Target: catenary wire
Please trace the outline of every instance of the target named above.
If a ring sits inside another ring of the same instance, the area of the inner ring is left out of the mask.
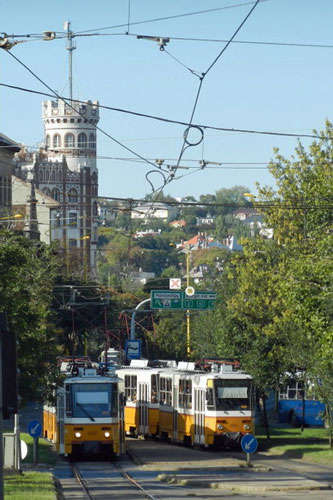
[[[257,6],[261,0],[256,0],[255,4],[252,7],[241,23],[233,34],[230,39],[207,69],[201,76],[199,84],[195,98],[189,122],[187,126],[187,131],[191,127],[201,91],[204,79],[223,54],[240,30],[242,28]],[[175,174],[180,164],[182,157],[184,153],[187,148],[187,134],[184,138],[180,153],[174,173]],[[169,177],[166,182],[165,185],[172,181],[173,177]]]
[[[246,2],[228,6],[220,7],[212,9],[208,9],[181,14],[150,19],[141,21],[131,22],[130,25],[131,26],[142,24],[162,21],[191,16],[203,14],[220,11],[240,7],[254,4],[253,0],[250,2]],[[124,23],[116,25],[110,26],[105,27],[79,31],[77,32],[78,34],[87,33],[94,31],[100,31],[124,27],[128,27],[128,23]],[[268,0],[258,0],[263,2]]]
[[[9,51],[5,51],[10,55],[31,74],[44,86],[51,91],[54,97],[63,101],[76,112],[78,111],[73,107],[70,103],[71,100],[69,98],[69,102],[60,96],[29,68],[29,67],[13,54]],[[101,132],[101,133],[109,138],[117,144],[139,158],[154,166],[155,168],[155,164],[147,160],[139,154],[116,139],[101,128],[94,124],[95,129]],[[84,115],[82,115],[78,112],[78,114],[84,118]]]
[[[194,124],[193,122],[192,126],[206,130],[212,130],[224,132],[239,133],[243,133],[275,136],[284,137],[306,138],[321,139],[325,139],[325,137],[317,134],[300,134],[280,132],[265,131],[250,129],[232,128],[215,126],[204,124]],[[98,108],[131,115],[177,125],[188,126],[188,122],[170,119],[154,115],[137,112],[120,108],[117,108],[105,105],[97,104]],[[35,90],[3,83],[0,83],[0,86],[34,94],[41,95],[48,97],[55,97],[55,95]],[[59,96],[58,98],[64,101],[69,100],[69,98]],[[87,102],[75,99],[75,102],[86,104]],[[141,158],[140,155],[134,154],[145,161],[147,160],[145,158]],[[101,130],[97,127],[98,130]]]

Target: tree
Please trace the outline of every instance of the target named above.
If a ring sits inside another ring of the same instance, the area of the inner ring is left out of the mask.
[[[0,232],[0,296],[1,312],[7,312],[10,331],[16,332],[19,376],[19,394],[23,405],[28,399],[41,402],[50,396],[50,383],[57,381],[57,374],[56,357],[59,352],[57,345],[58,329],[54,326],[50,312],[50,303],[52,296],[53,283],[58,269],[58,261],[53,254],[53,250],[42,244],[7,232]]]

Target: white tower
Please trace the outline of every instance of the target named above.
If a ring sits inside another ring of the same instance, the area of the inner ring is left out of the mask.
[[[99,120],[99,109],[97,101],[88,101],[85,103],[74,101],[68,103],[58,101],[43,101],[43,116],[45,135],[45,145],[50,156],[59,159],[65,156],[69,169],[73,171],[78,171],[81,165],[85,165],[91,169],[91,173],[96,170],[96,126]]]
[[[47,153],[47,165],[40,164],[37,168],[38,187],[50,196],[60,202],[60,211],[53,218],[51,233],[52,240],[58,240],[65,251],[67,264],[67,274],[72,268],[72,262],[79,259],[83,267],[85,276],[95,276],[97,259],[97,237],[98,215],[97,205],[98,187],[98,172],[96,162],[96,126],[99,120],[99,111],[98,102],[88,101],[84,103],[73,100],[68,103],[60,100],[54,101],[49,100],[42,103],[45,138],[45,146]]]

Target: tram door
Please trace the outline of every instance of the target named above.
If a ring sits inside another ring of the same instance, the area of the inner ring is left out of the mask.
[[[139,434],[147,434],[149,433],[148,424],[148,383],[139,383]]]
[[[58,440],[57,445],[58,452],[61,454],[65,454],[64,437],[64,418],[65,410],[64,405],[65,397],[63,393],[59,393],[57,400],[57,421],[58,429],[57,436]]]
[[[204,420],[205,416],[204,412],[205,408],[205,390],[198,388],[194,388],[194,427],[195,425],[194,434],[194,444],[205,444],[205,431]]]

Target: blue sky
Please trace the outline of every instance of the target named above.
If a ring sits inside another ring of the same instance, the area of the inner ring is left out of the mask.
[[[100,0],[89,2],[74,0],[59,0],[55,2],[11,0],[2,10],[1,32],[18,35],[39,34],[47,30],[63,32],[63,22],[70,19],[72,31],[100,35],[75,38],[77,48],[73,54],[73,98],[97,100],[104,105],[185,122],[189,122],[200,79],[183,66],[202,73],[206,71],[226,44],[221,42],[178,40],[174,38],[196,38],[228,41],[253,6],[253,2],[244,0]],[[204,78],[193,122],[218,127],[304,134],[311,134],[314,129],[323,130],[326,119],[332,119],[333,47],[332,32],[333,2],[329,0],[268,0],[259,3],[234,40],[241,41],[326,45],[330,48],[232,43]],[[186,149],[180,164],[191,169],[179,169],[175,178],[163,191],[175,197],[190,195],[194,197],[242,184],[255,193],[255,183],[275,185],[266,167],[273,155],[273,147],[289,158],[297,144],[296,138],[205,130],[202,144]],[[175,165],[180,154],[185,127],[101,109],[99,126],[107,133],[142,157],[150,160],[165,159],[165,164]],[[153,165],[135,161],[136,156],[102,134],[98,132],[98,157],[123,158],[123,160],[98,158],[100,196],[140,198],[152,191],[145,174],[153,169]],[[41,112],[42,97],[0,86],[1,133],[34,148],[44,139]],[[68,96],[68,53],[65,48],[66,40],[61,38],[48,42],[23,37],[16,40],[28,40],[11,49],[12,53],[60,95]],[[0,51],[0,83],[46,92],[46,88],[5,51]],[[135,38],[139,35],[170,37],[166,52],[160,51],[156,42]],[[133,24],[138,22],[223,7],[216,11],[152,22]],[[156,189],[164,182],[161,174],[153,172],[147,177]],[[223,164],[198,170],[202,159]],[[306,147],[312,140],[304,138],[302,142]]]

